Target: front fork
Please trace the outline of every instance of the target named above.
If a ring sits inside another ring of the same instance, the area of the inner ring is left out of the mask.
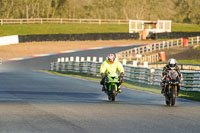
[[[112,89],[112,86],[116,86],[114,87],[115,89],[115,91],[117,91],[117,87],[118,89],[117,84],[113,84],[115,83],[109,85],[109,91],[113,90]]]
[[[169,85],[166,85],[164,90],[166,94],[167,93],[170,93],[171,92],[171,88],[172,88],[171,84],[167,84]],[[177,97],[178,84],[175,84],[174,88],[175,90],[175,94]],[[167,88],[167,86],[168,86],[168,87]],[[167,89],[169,90],[166,90]]]

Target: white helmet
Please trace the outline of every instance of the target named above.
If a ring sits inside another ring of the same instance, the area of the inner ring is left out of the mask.
[[[111,64],[114,63],[115,59],[115,55],[113,54],[109,54],[107,57],[108,60]]]
[[[176,65],[176,60],[172,58],[168,60],[168,65],[170,68],[174,68]]]

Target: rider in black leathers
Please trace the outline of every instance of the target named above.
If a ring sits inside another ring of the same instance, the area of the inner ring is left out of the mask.
[[[161,84],[162,88],[161,93],[164,94],[164,88],[165,90],[164,83],[165,85],[166,76],[168,73],[168,71],[174,69],[172,70],[176,70],[179,76],[179,79],[182,80],[182,75],[179,68],[176,63],[176,60],[172,58],[173,59],[169,59],[168,64],[164,67],[162,71],[162,74],[161,81],[162,79]],[[180,86],[178,86],[177,91],[177,96],[179,94]]]

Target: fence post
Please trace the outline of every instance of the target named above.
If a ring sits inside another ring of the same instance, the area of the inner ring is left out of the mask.
[[[63,19],[61,17],[60,22],[62,25],[63,23]]]
[[[194,40],[192,36],[192,43],[191,41],[192,45],[194,44]]]
[[[119,19],[118,22],[119,26],[121,24]]]
[[[41,24],[43,24],[43,22],[42,17],[40,21],[41,21]]]
[[[99,19],[99,24],[101,24],[101,19]]]

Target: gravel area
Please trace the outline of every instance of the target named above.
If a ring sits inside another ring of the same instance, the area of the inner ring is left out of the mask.
[[[131,45],[138,44],[148,44],[156,42],[157,41],[151,40],[144,41],[134,40],[109,40],[105,41],[101,40],[99,41],[71,41],[47,42],[37,42],[23,43],[11,45],[4,46],[0,46],[0,56],[3,60],[7,60],[7,59],[23,57],[32,56],[36,54],[57,53],[55,52],[57,52],[69,50],[82,49],[92,48],[94,47],[113,46]]]

